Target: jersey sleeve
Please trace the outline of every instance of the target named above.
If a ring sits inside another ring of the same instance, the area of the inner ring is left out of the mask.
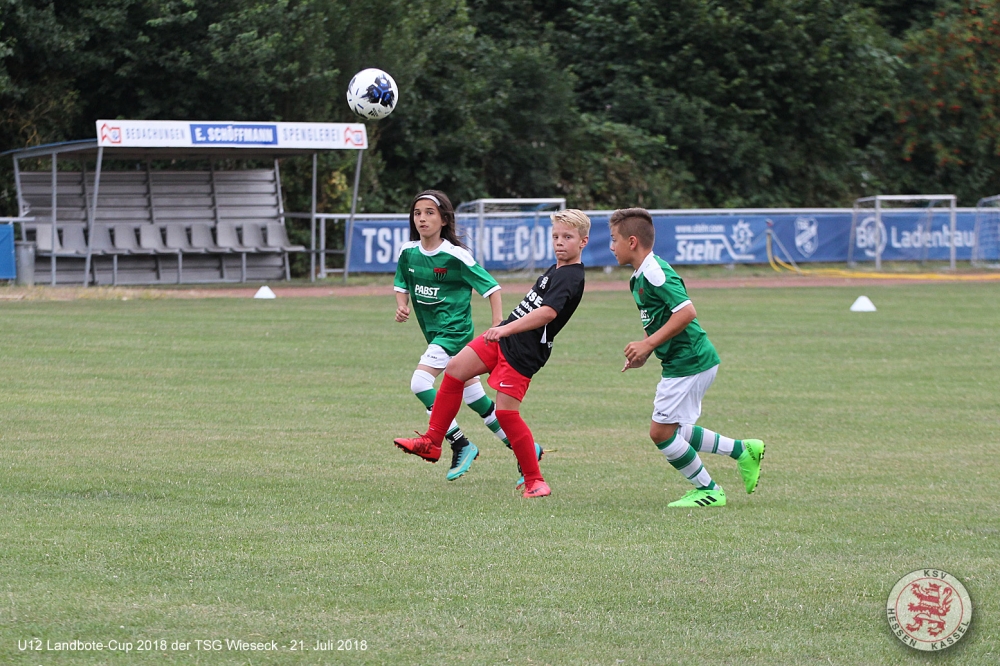
[[[664,284],[655,288],[657,294],[667,306],[672,314],[676,312],[692,303],[692,302],[686,291],[685,285],[680,277],[675,275],[667,275]]]
[[[464,280],[468,285],[485,298],[501,288],[496,281],[484,268],[477,263],[470,265],[462,263],[462,272]]]
[[[406,253],[401,253],[397,263],[396,271],[394,279],[394,291],[408,293],[409,289],[405,280],[406,262]]]
[[[542,306],[547,306],[559,313],[567,303],[580,289],[581,284],[580,276],[575,271],[564,271],[556,270],[553,273],[549,287],[546,292],[543,299]]]

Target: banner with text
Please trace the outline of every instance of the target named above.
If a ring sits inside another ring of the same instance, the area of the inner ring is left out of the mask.
[[[775,236],[796,262],[848,262],[852,220],[851,211],[833,210],[829,212],[752,213],[653,214],[656,236],[654,252],[672,264],[712,264],[767,263],[766,232],[770,221]],[[974,239],[975,210],[963,209],[957,213],[955,238],[951,236],[949,211],[885,211],[877,231],[874,213],[858,215],[852,259],[859,262],[874,261],[876,240],[881,247],[883,261],[948,260],[954,242],[958,261],[970,261]],[[551,223],[546,215],[525,214],[519,217],[486,218],[481,228],[476,220],[459,225],[465,241],[479,261],[488,270],[543,269],[555,262],[551,241]],[[393,272],[401,245],[409,240],[408,220],[402,216],[397,219],[357,219],[349,268],[358,272]],[[610,234],[607,224],[611,211],[591,213],[592,226],[589,242],[581,257],[586,266],[612,266],[618,264],[610,250]]]
[[[363,149],[368,148],[365,124],[326,123],[186,121],[97,120],[96,125],[99,146],[108,147],[137,147],[192,148],[199,147],[313,149],[318,150]]]

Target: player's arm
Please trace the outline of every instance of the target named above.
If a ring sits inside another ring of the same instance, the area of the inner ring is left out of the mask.
[[[664,325],[652,334],[647,334],[644,340],[631,342],[624,349],[627,360],[624,370],[642,366],[656,348],[683,331],[697,316],[693,303],[689,303],[684,307],[673,313]]]
[[[503,313],[501,291],[498,289],[488,296],[491,311],[491,326],[496,327],[503,321]]]
[[[409,299],[409,292],[406,277],[406,263],[405,256],[401,254],[398,260],[393,285],[397,306],[395,314],[395,321],[400,323],[407,322],[410,312],[408,305]]]
[[[500,286],[492,276],[479,264],[474,263],[470,265],[464,263],[462,269],[467,284],[489,300],[491,311],[491,326],[495,327],[504,319]]]
[[[398,290],[394,292],[396,300],[397,306],[395,314],[395,321],[400,323],[407,322],[410,312],[410,308],[408,307],[409,293],[405,291],[402,292]]]
[[[551,307],[543,305],[522,317],[505,324],[488,329],[483,336],[487,342],[495,342],[502,338],[518,333],[541,328],[555,319],[558,313]]]

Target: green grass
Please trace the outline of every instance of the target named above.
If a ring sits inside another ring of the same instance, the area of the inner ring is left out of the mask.
[[[1000,284],[865,286],[880,311],[871,315],[847,312],[859,288],[705,290],[693,293],[701,320],[724,358],[719,377],[706,398],[701,424],[731,436],[760,436],[769,443],[760,488],[752,497],[742,493],[732,460],[706,455],[707,466],[730,492],[726,509],[687,512],[665,507],[689,488],[646,438],[657,374],[654,366],[621,374],[622,347],[640,333],[636,308],[625,293],[589,293],[528,393],[523,414],[540,442],[553,450],[541,464],[554,496],[529,502],[515,494],[513,458],[464,407],[459,420],[484,452],[466,477],[448,484],[445,464],[430,465],[395,450],[390,439],[426,425],[423,412],[407,384],[424,344],[415,324],[393,325],[391,298],[161,301],[157,300],[0,303],[0,541],[4,593],[0,601],[0,664],[448,663],[656,664],[918,664],[932,661],[898,644],[888,631],[882,607],[896,579],[917,567],[938,566],[964,579],[976,605],[972,633],[961,644],[931,660],[939,664],[996,664],[1000,645],[1000,480]],[[251,653],[197,651],[194,640],[227,638],[261,641],[365,640],[366,651]],[[168,650],[127,654],[19,651],[18,642],[34,637],[47,641],[166,639]],[[173,641],[191,642],[188,651],[170,649]],[[477,324],[488,314],[477,298]]]

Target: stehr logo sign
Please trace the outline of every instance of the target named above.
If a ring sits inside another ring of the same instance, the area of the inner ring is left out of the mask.
[[[754,234],[748,222],[740,220],[735,224],[731,225],[729,234],[726,233],[726,225],[720,224],[675,225],[676,253],[673,261],[686,263],[699,262],[718,262],[722,260],[724,251],[729,261],[754,260],[754,255],[749,252],[753,244]]]
[[[794,220],[795,240],[795,244],[800,253],[805,257],[811,257],[818,247],[818,223],[816,219],[811,217],[799,217]]]
[[[967,634],[972,618],[972,605],[970,597],[964,585],[952,575],[940,569],[920,569],[903,576],[893,588],[887,601],[886,610],[890,630],[904,644],[915,649],[925,651],[939,651],[954,645]]]

